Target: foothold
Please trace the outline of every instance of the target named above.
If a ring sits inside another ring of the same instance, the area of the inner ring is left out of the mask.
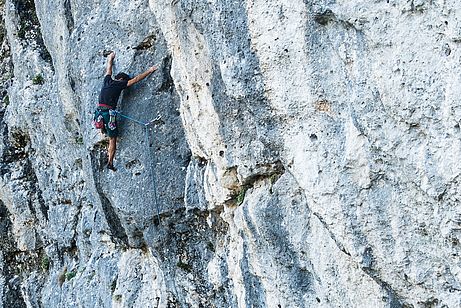
[[[321,25],[325,26],[326,25],[330,22],[334,20],[336,17],[333,12],[329,9],[328,9],[323,12],[315,15],[314,18],[315,22],[316,22]]]
[[[154,46],[157,39],[156,35],[154,34],[152,34],[143,39],[144,40],[135,47],[133,47],[133,49],[138,50],[145,50],[149,49]],[[129,49],[129,47],[126,48]]]
[[[450,56],[451,52],[451,49],[448,43],[444,45],[443,48],[444,53],[446,56]]]

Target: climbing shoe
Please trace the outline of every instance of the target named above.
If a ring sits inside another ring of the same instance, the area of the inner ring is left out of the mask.
[[[118,170],[113,166],[114,165],[109,163],[106,165],[107,169],[109,169],[115,172],[116,171]]]

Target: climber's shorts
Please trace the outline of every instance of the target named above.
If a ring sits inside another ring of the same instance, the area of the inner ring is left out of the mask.
[[[118,129],[117,125],[116,114],[113,110],[107,109],[103,109],[97,108],[95,112],[95,118],[97,118],[100,114],[103,118],[104,126],[104,129],[102,129],[102,131],[105,135],[111,138],[112,137],[117,137],[118,135]]]

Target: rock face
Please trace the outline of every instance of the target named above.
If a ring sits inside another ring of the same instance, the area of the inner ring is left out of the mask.
[[[152,0],[148,1],[0,0],[3,17],[0,29],[1,52],[0,95],[0,308],[43,307],[455,307],[461,306],[461,263],[460,118],[461,4],[456,0],[320,1],[248,1]],[[158,120],[146,127],[121,117],[115,173],[104,168],[107,142],[92,126],[92,116],[104,75],[107,51],[116,51],[115,70],[136,74],[157,63],[158,69],[152,76],[124,92],[118,107],[125,115],[143,121]]]

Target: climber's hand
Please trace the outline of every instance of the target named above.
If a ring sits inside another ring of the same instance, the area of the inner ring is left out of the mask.
[[[155,66],[153,66],[149,68],[149,72],[152,73],[156,71],[157,69],[157,67]]]
[[[111,52],[108,57],[110,61],[111,60],[112,61],[115,57],[115,52]]]

